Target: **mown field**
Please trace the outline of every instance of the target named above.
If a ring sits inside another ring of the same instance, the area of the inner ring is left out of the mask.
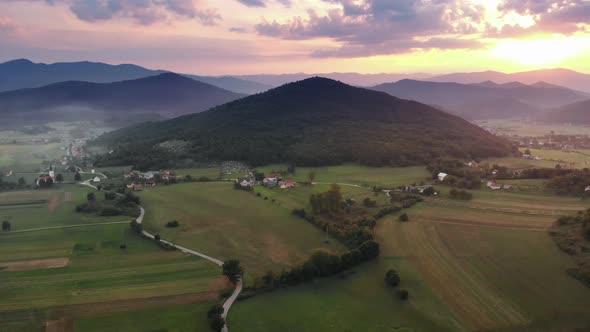
[[[235,190],[231,183],[188,183],[150,188],[141,193],[141,198],[146,209],[145,226],[151,232],[160,234],[165,239],[202,252],[222,260],[238,257],[247,270],[246,277],[264,273],[270,269],[279,269],[303,261],[316,249],[323,248],[337,252],[343,250],[343,246],[331,238],[327,243],[323,233],[308,223],[291,215],[291,211],[268,199],[240,190]],[[179,220],[180,227],[171,229],[164,226],[170,220]]]
[[[97,217],[91,214],[75,213],[75,206],[86,201],[88,193],[93,192],[91,188],[78,185],[56,185],[54,189],[40,189],[11,192],[0,192],[0,219],[7,219],[11,222],[13,231],[44,227],[48,227],[79,224],[86,223],[100,223],[132,220],[129,216]],[[104,194],[100,193],[96,193],[97,200],[104,200]]]
[[[60,190],[2,193],[0,200],[4,206],[0,208],[0,218],[10,217],[13,232],[0,233],[0,309],[0,331],[41,331],[47,321],[58,331],[75,329],[80,331],[105,330],[104,324],[119,324],[123,316],[133,317],[145,315],[144,311],[162,307],[162,318],[169,308],[183,304],[191,304],[200,314],[193,319],[194,329],[207,330],[205,313],[209,306],[216,301],[219,291],[226,288],[227,284],[220,276],[220,269],[210,262],[177,252],[164,251],[152,242],[142,239],[132,232],[127,223],[17,233],[19,229],[88,223],[104,223],[114,219],[76,214],[73,209],[75,202],[84,199],[88,190],[71,185]],[[169,312],[170,320],[163,319],[159,326],[167,328],[175,324]],[[65,192],[71,192],[75,200],[64,202]],[[28,205],[34,200],[44,200],[37,205]],[[104,315],[102,319],[93,320],[93,315]],[[127,249],[121,249],[120,244],[125,244]]]
[[[345,279],[334,278],[294,288],[261,295],[238,303],[229,321],[238,331],[313,331],[317,325],[323,331],[382,331],[386,330],[419,331],[502,330],[556,331],[590,326],[590,289],[568,275],[566,270],[573,265],[572,259],[557,248],[547,232],[547,227],[560,215],[572,213],[588,206],[584,201],[573,198],[561,198],[534,193],[519,193],[475,191],[474,201],[464,202],[446,199],[448,188],[442,188],[442,197],[430,200],[409,210],[410,222],[400,223],[394,215],[378,222],[377,235],[382,247],[382,255],[377,263],[367,264]],[[383,276],[388,267],[395,267],[403,277],[401,287],[410,290],[410,301],[404,304],[396,298],[392,290],[385,287]],[[247,318],[265,309],[265,319],[253,321]]]

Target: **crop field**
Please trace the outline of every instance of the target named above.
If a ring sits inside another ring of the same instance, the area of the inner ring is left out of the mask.
[[[378,168],[356,165],[345,165],[341,166],[319,167],[296,167],[296,174],[292,177],[296,182],[309,181],[308,173],[315,172],[315,182],[338,183],[346,183],[369,186],[379,185],[386,186],[397,186],[407,184],[417,183],[430,179],[430,175],[424,167],[396,167],[398,168],[382,167]],[[286,170],[287,165],[270,165],[256,169],[260,172],[269,173],[273,171]]]
[[[291,215],[290,211],[270,199],[266,199],[244,191],[233,189],[232,183],[188,183],[152,188],[140,193],[146,212],[145,227],[152,232],[160,234],[165,239],[202,252],[222,260],[238,257],[247,270],[246,277],[264,273],[270,269],[279,269],[306,259],[316,249],[323,248],[334,251],[343,250],[343,246],[331,239],[326,243],[325,235],[313,226],[302,220]],[[177,228],[166,228],[165,223],[176,219],[181,225]]]
[[[531,153],[536,156],[538,156],[544,160],[553,162],[554,163],[576,168],[585,168],[589,167],[590,157],[590,151],[586,150],[574,150],[570,151],[554,150],[534,149],[530,149]]]
[[[547,227],[561,214],[570,214],[587,206],[583,200],[536,194],[474,191],[474,201],[464,202],[447,200],[444,196],[419,204],[408,211],[410,222],[400,223],[394,215],[379,221],[376,233],[382,248],[382,254],[377,263],[366,264],[349,277],[328,279],[313,284],[261,295],[238,303],[229,321],[241,331],[286,331],[305,330],[305,326],[320,326],[322,331],[376,331],[391,330],[412,331],[477,330],[520,331],[549,326],[556,331],[590,326],[588,311],[590,304],[590,289],[568,275],[566,270],[573,265],[572,259],[558,249],[547,232]],[[398,300],[392,290],[385,287],[383,278],[386,267],[393,267],[400,271],[402,282],[401,287],[410,291],[410,301],[404,304]],[[247,317],[266,309],[268,319],[252,321]],[[360,307],[364,302],[372,305]]]
[[[24,230],[33,228],[80,224],[87,223],[99,223],[131,220],[129,216],[102,217],[98,218],[94,215],[75,212],[75,206],[87,200],[87,194],[93,191],[92,189],[78,185],[62,185],[53,189],[42,189],[12,192],[4,192],[0,193],[0,219],[6,219],[10,221],[12,225],[12,231]],[[103,194],[96,193],[97,200],[103,200]]]

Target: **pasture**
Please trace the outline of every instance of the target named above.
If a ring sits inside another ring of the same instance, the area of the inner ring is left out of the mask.
[[[527,122],[507,120],[486,120],[484,121],[474,121],[477,125],[492,129],[496,133],[505,135],[528,136],[542,136],[551,134],[552,132],[557,135],[588,135],[590,132],[590,127],[582,125],[570,125],[550,124],[546,124],[531,122]]]
[[[343,250],[343,246],[331,238],[327,243],[323,233],[312,225],[294,216],[277,202],[240,190],[235,190],[231,183],[187,183],[151,188],[141,193],[142,203],[147,211],[143,226],[152,233],[157,234],[170,241],[199,251],[222,260],[238,257],[246,269],[246,277],[264,273],[270,269],[279,270],[305,259],[316,249],[323,248],[337,252]],[[176,219],[181,225],[177,228],[166,228],[165,223]]]
[[[60,148],[63,145],[59,143],[52,143],[48,144],[6,144],[0,145],[0,169],[7,170],[11,170],[22,172],[38,172],[40,169],[43,161],[51,160],[60,156],[64,153]]]
[[[559,215],[572,213],[587,206],[584,201],[573,198],[562,198],[530,193],[491,192],[486,190],[474,191],[474,201],[465,202],[446,199],[444,191],[441,198],[433,198],[406,211],[410,217],[410,222],[400,223],[395,216],[386,217],[378,223],[376,234],[381,244],[382,254],[378,261],[356,269],[352,276],[327,279],[311,284],[261,295],[238,303],[229,321],[241,331],[287,331],[304,330],[319,326],[321,331],[376,331],[391,330],[414,331],[508,330],[512,331],[529,330],[549,325],[557,331],[563,328],[590,327],[590,289],[567,274],[566,270],[573,265],[572,259],[557,248],[546,229]],[[410,302],[402,303],[395,296],[394,291],[385,287],[383,278],[386,267],[393,267],[400,271],[402,282],[399,286],[410,291]],[[267,319],[252,321],[247,318],[263,310]]]

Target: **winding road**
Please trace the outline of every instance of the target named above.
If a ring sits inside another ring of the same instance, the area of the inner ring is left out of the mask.
[[[184,247],[162,239],[160,241],[167,244],[172,246],[182,252],[188,254],[202,258],[220,267],[223,265],[223,261],[212,257],[200,252]],[[230,309],[237,299],[243,288],[243,282],[241,277],[235,285],[234,291],[230,297],[225,301],[223,305],[224,310],[222,317],[227,321],[227,317]],[[142,224],[145,214],[145,209],[140,205],[140,214],[135,220],[138,224]],[[90,183],[90,180],[87,180],[79,183],[82,185],[87,186],[95,189],[101,191],[95,186]],[[154,240],[156,236],[144,230],[141,233],[145,236],[153,240]],[[221,332],[228,332],[227,322]],[[121,195],[120,193],[116,193],[117,195]]]

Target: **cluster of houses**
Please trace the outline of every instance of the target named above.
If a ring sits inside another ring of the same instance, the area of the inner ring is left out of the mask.
[[[288,189],[296,187],[296,182],[291,179],[283,179],[283,176],[279,173],[270,173],[272,174],[267,174],[261,182],[256,181],[253,175],[249,174],[245,177],[239,181],[240,185],[243,187],[252,187],[261,184],[267,188],[271,188],[278,187],[282,189]]]
[[[177,181],[177,176],[175,172],[170,170],[166,170],[154,171],[142,172],[134,170],[127,173],[124,173],[123,177],[130,182],[127,186],[130,190],[139,191],[143,190],[144,186],[149,187],[157,186],[155,185],[159,182],[174,183]]]
[[[42,174],[44,175],[39,176],[35,182],[36,186],[39,187],[46,187],[51,185],[56,182],[55,181],[55,172],[52,167],[51,167],[47,174]]]
[[[495,180],[491,180],[487,182],[486,187],[487,187],[493,190],[503,190],[501,189],[508,190],[513,189],[513,186],[509,184],[500,184],[495,181]]]

